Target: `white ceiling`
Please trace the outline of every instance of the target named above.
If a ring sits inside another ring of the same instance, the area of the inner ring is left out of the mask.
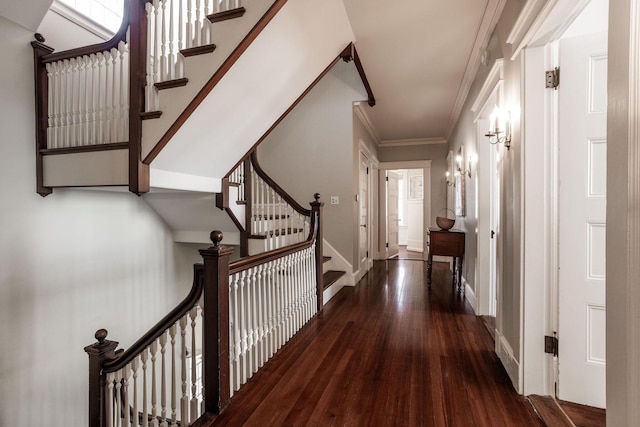
[[[403,143],[414,140],[446,142],[458,117],[483,53],[506,0],[367,0],[343,0],[356,38],[356,47],[376,100],[376,107],[365,109],[377,136],[382,143]]]

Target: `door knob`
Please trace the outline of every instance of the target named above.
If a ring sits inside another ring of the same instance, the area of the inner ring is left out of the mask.
[[[495,235],[495,231],[493,230],[491,230],[491,239],[493,239]]]

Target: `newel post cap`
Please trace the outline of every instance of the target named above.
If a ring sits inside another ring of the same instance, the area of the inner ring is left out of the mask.
[[[88,354],[102,356],[110,352],[113,352],[117,347],[119,343],[115,341],[111,341],[106,339],[108,335],[108,331],[105,329],[100,329],[95,332],[94,337],[98,341],[93,344],[85,347],[84,349]]]
[[[319,207],[324,206],[324,202],[320,202],[320,197],[321,197],[320,193],[315,193],[313,197],[314,197],[314,201],[309,204],[313,207]]]

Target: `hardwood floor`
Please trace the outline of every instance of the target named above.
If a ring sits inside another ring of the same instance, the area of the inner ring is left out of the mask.
[[[446,264],[434,263],[432,291],[427,290],[424,262],[390,260],[375,262],[372,270],[353,288],[344,288],[325,306],[324,311],[306,326],[234,396],[230,407],[208,426],[517,426],[544,426],[526,400],[515,392],[493,349],[494,344],[482,321],[474,316],[470,307],[456,294],[452,294],[451,277]]]

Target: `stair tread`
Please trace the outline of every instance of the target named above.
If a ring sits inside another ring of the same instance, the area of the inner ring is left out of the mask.
[[[186,48],[179,51],[185,57],[195,56],[203,54],[211,53],[218,47],[214,44],[209,44],[207,45],[199,46],[190,48]]]
[[[325,263],[331,260],[333,258],[329,256],[323,256],[323,263]]]
[[[337,281],[343,276],[347,273],[345,271],[329,270],[323,274],[323,289],[327,289],[329,287]]]
[[[211,23],[237,18],[243,16],[246,11],[244,7],[239,7],[241,8],[237,8],[229,10],[208,15],[207,17]]]

